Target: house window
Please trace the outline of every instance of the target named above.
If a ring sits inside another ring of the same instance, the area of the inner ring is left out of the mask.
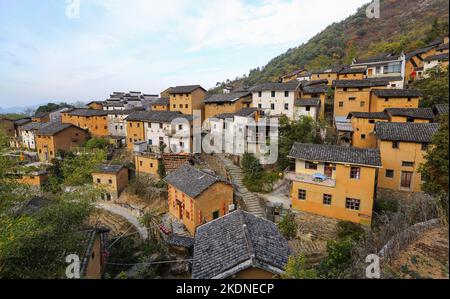
[[[178,129],[181,130],[183,130],[183,125],[179,125]]]
[[[110,179],[109,178],[108,182],[111,186],[112,183],[112,180]]]
[[[407,118],[407,122],[410,123],[414,123],[414,118]]]
[[[317,164],[307,161],[305,163],[305,168],[311,170],[317,170],[318,167]]]
[[[342,102],[339,102],[339,107],[342,108],[344,107],[344,102],[340,101]]]
[[[275,105],[273,102],[271,105],[271,110],[275,110]]]
[[[189,107],[188,103],[187,105],[186,103],[185,108],[188,109]]]
[[[393,141],[392,144],[392,148],[394,149],[398,149],[399,148],[399,144],[398,141]]]
[[[324,194],[323,197],[323,204],[326,205],[331,205],[332,203],[332,195],[326,194]]]
[[[150,168],[153,168],[154,166],[154,164],[152,163],[150,163]]]
[[[369,120],[370,125],[371,124],[374,124],[375,122],[375,120]]]
[[[360,167],[351,167],[350,174],[350,178],[353,179],[359,180],[360,179],[361,169]]]
[[[101,179],[97,178],[97,183],[100,184],[101,183]]]
[[[289,97],[289,91],[285,91],[285,97]]]
[[[298,192],[298,199],[301,200],[306,200],[306,190],[299,189]]]
[[[186,212],[186,217],[189,221],[190,219],[190,214],[187,210]]]
[[[289,110],[289,104],[287,103],[284,104],[284,109],[287,110]]]
[[[176,104],[173,104],[173,108],[176,108]]]
[[[389,100],[389,98],[385,98],[385,102],[388,102]]]
[[[387,168],[385,175],[386,178],[394,178],[394,170],[388,169]]]
[[[353,101],[356,100],[356,97],[349,97],[349,101]]]
[[[361,137],[362,140],[365,140],[366,139],[366,135],[364,134],[362,134]]]
[[[271,91],[271,97],[275,97],[275,91]]]
[[[218,219],[220,215],[220,212],[218,211],[214,211],[213,214],[213,219]]]
[[[141,160],[139,163],[141,167],[143,166],[143,162]]]
[[[351,210],[355,210],[359,211],[360,209],[360,200],[356,199],[348,198],[346,198],[346,208]]]
[[[429,144],[427,143],[422,143],[421,148],[422,151],[428,151],[429,147]]]
[[[261,109],[262,109],[262,104],[258,104],[258,108]]]
[[[365,107],[365,102],[363,101],[360,102],[360,107]]]
[[[402,164],[403,167],[414,167],[414,162],[407,162],[403,161]]]
[[[312,109],[310,108],[312,107],[308,106],[304,108],[306,109],[306,111],[308,112]]]
[[[130,125],[128,126],[133,127],[133,124],[131,123],[128,124]]]
[[[258,93],[258,97],[262,97],[262,92],[260,90]]]

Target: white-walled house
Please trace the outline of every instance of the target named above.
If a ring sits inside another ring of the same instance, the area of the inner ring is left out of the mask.
[[[256,108],[262,111],[263,115],[269,117],[278,117],[284,115],[291,119],[294,119],[294,103],[298,96],[298,92],[297,91],[300,84],[298,81],[294,80],[286,83],[268,83],[257,85],[250,90],[252,93],[252,107]]]
[[[299,99],[295,100],[294,109],[294,118],[295,120],[299,120],[302,116],[307,116],[311,117],[314,121],[317,121],[320,114],[321,100],[320,98],[308,98],[306,99]]]
[[[427,71],[428,71],[433,68],[438,66],[443,67],[448,67],[449,63],[449,53],[445,53],[443,54],[435,55],[428,57],[427,56],[424,60],[424,75],[425,77],[429,77],[429,75],[427,75]]]
[[[20,133],[20,138],[22,146],[27,149],[34,150],[36,149],[36,142],[35,135],[37,131],[44,127],[48,125],[50,123],[44,123],[32,122],[20,127],[18,129]]]

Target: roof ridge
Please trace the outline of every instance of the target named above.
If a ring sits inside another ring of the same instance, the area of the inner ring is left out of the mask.
[[[252,242],[250,237],[249,230],[244,218],[244,214],[241,212],[239,212],[238,215],[243,230],[243,234],[247,247],[249,254],[250,260],[253,266],[254,264],[255,266],[256,253]]]

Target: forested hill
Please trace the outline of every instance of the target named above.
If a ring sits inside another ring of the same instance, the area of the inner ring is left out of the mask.
[[[235,80],[218,83],[216,91],[224,85],[229,84],[236,87],[249,86],[262,82],[275,81],[282,75],[304,66],[309,70],[319,70],[334,65],[350,63],[353,57],[365,57],[384,52],[407,52],[421,47],[448,33],[448,23],[449,13],[448,0],[381,0],[380,19],[367,19],[366,14],[366,5],[357,10],[355,14],[340,22],[329,26],[306,43],[294,48],[290,49],[285,53],[273,59],[264,67],[250,70],[249,74]]]

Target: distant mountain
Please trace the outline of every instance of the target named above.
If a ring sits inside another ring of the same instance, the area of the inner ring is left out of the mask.
[[[449,11],[448,0],[381,0],[380,19],[369,19],[366,15],[366,5],[357,10],[355,14],[340,22],[329,26],[306,43],[294,48],[290,49],[285,53],[273,59],[264,67],[250,70],[248,75],[233,81],[228,80],[212,92],[217,91],[226,84],[238,87],[249,86],[263,82],[276,81],[280,76],[305,66],[310,70],[318,70],[335,65],[349,64],[354,57],[365,57],[385,52],[407,52],[421,47],[443,36],[448,34],[448,25]]]

